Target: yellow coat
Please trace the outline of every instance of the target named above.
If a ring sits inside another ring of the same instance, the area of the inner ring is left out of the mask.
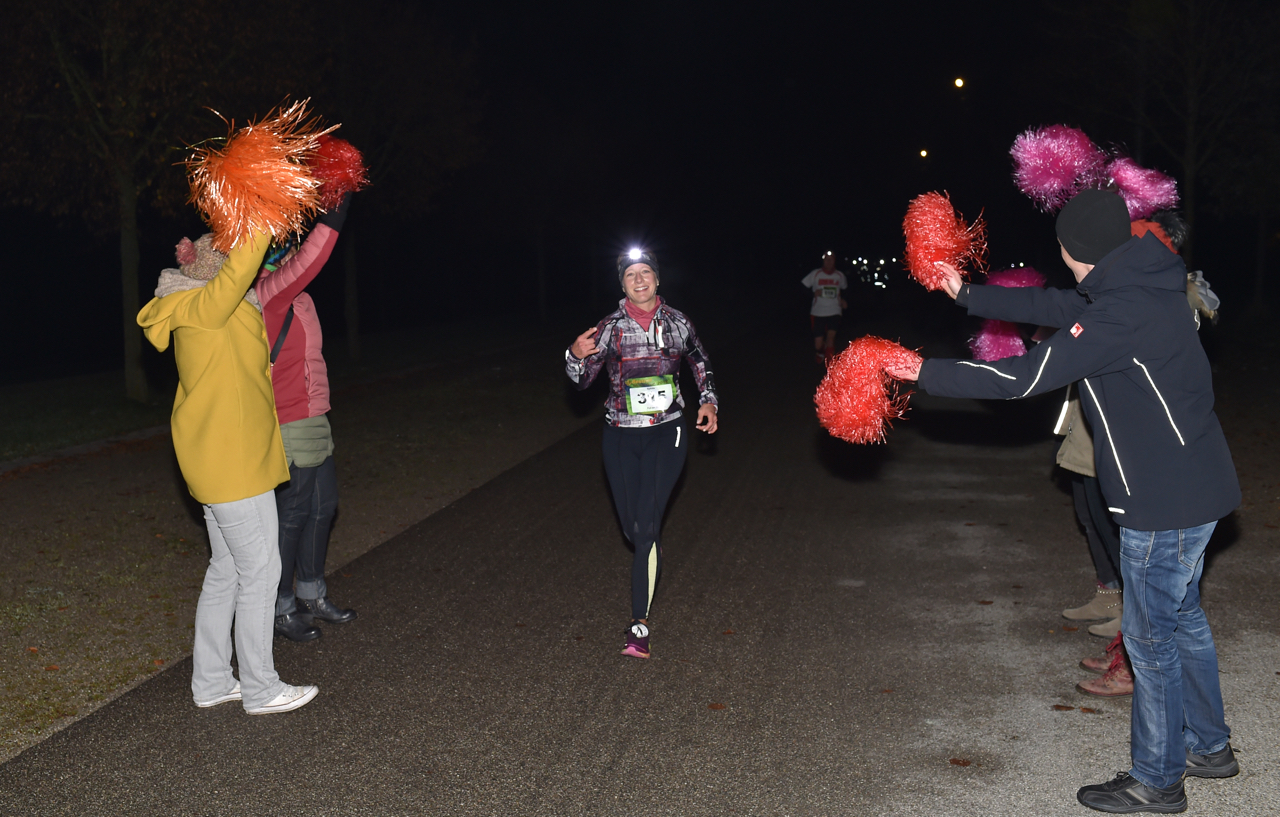
[[[260,312],[243,298],[259,270],[270,239],[257,235],[231,252],[218,274],[203,287],[152,299],[136,317],[148,340],[160,351],[166,350],[172,332],[179,379],[171,420],[172,435],[178,462],[192,496],[203,504],[227,503],[266,493],[290,478],[276,414],[270,371],[268,338]]]

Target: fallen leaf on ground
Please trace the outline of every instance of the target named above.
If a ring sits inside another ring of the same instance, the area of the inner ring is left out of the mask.
[[[578,641],[584,640],[584,636],[579,635],[574,637],[575,640]]]
[[[735,634],[735,631],[731,630],[726,630],[721,634],[726,635],[731,635]]]
[[[1022,589],[1022,585],[1015,584],[1015,585],[1010,586],[1014,589]]]
[[[708,705],[708,709],[715,710],[722,710],[726,708],[726,705],[722,703],[712,703]]]
[[[977,524],[973,522],[965,522],[964,525],[967,526],[974,526]]]
[[[1051,707],[1057,711],[1069,711],[1074,710],[1075,707],[1066,705],[1056,704]]]
[[[59,665],[49,665],[44,668],[47,671],[55,671],[59,670]]]
[[[160,594],[153,594],[147,597],[151,599],[156,599],[160,598]]]
[[[961,758],[951,758],[949,761],[951,765],[966,767],[971,765],[971,761]]]
[[[1082,713],[1094,714],[1098,713],[1096,709],[1088,707],[1083,707],[1083,706],[1079,708]]]
[[[1075,632],[1079,630],[1079,628],[1074,626],[1063,626],[1062,629],[1066,632]]]
[[[980,600],[978,603],[981,605],[992,605],[994,602],[991,600]]]
[[[27,647],[27,650],[33,654],[38,652],[38,648],[36,647]]]
[[[153,661],[154,665],[159,666],[163,665],[164,661],[161,659],[156,659],[154,660]]]
[[[893,689],[883,689],[879,691],[884,694],[888,694],[893,692]]]

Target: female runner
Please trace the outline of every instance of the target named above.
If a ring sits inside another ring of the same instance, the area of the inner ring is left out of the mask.
[[[566,352],[566,372],[580,390],[589,387],[604,366],[610,379],[603,438],[604,465],[624,534],[634,547],[632,570],[632,613],[622,654],[649,659],[649,609],[661,569],[660,527],[667,502],[685,463],[688,442],[682,412],[684,402],[677,383],[682,358],[688,361],[700,392],[696,428],[710,434],[717,430],[717,399],[710,363],[690,320],[658,298],[658,265],[652,253],[635,248],[617,259],[619,279],[626,296],[616,311],[578,337]]]

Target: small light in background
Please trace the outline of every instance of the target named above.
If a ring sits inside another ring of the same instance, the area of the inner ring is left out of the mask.
[[[954,82],[956,88],[961,88],[964,86],[964,80],[961,78],[956,78]]]
[[[920,152],[920,156],[923,157],[927,157],[928,155],[928,151],[923,149]]]

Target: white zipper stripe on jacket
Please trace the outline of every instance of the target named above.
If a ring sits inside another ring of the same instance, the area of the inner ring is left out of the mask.
[[[681,430],[681,426],[677,425],[676,428],[677,433],[676,436],[675,443],[674,447],[678,448],[680,443]]]
[[[1185,446],[1185,442],[1173,419],[1168,406],[1145,365],[1140,362],[1137,358],[1133,358],[1134,363],[1138,365],[1142,369],[1163,407],[1166,413],[1168,419],[1179,440],[1181,445]]]
[[[1064,435],[1063,427],[1070,404],[1072,385],[1068,385],[1063,405],[1062,405],[1058,419],[1053,430],[1054,435]]]
[[[1005,379],[1016,380],[1016,377],[1003,373],[992,367],[980,364],[961,360],[963,361],[956,361],[960,364],[988,370]]]
[[[1041,376],[1050,356],[1052,352],[1052,348],[1048,348],[1039,370],[1031,386],[1020,397],[1025,397],[1033,390]]]
[[[1082,380],[1088,390],[1103,421],[1104,427],[1117,467],[1119,473],[1126,490],[1126,495],[1131,495],[1118,455],[1116,450],[1107,419],[1092,387],[1087,378]]]

